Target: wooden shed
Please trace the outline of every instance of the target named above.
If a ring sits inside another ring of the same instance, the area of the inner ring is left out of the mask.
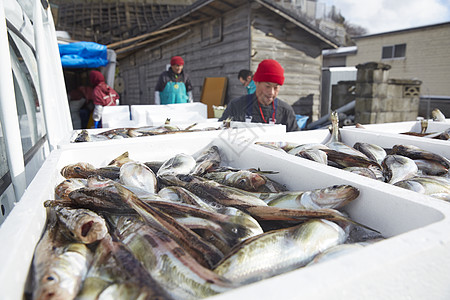
[[[293,106],[297,114],[308,115],[313,122],[320,117],[320,94],[322,59],[322,49],[337,48],[339,44],[298,15],[271,0],[200,0],[174,17],[169,19],[154,27],[147,34],[111,45],[117,52],[119,65],[119,82],[123,82],[122,98],[125,104],[154,104],[154,90],[159,74],[166,69],[171,57],[175,55],[181,55],[185,61],[185,70],[190,77],[194,88],[193,92],[195,101],[200,100],[204,78],[209,77],[228,77],[228,82],[225,103],[247,92],[236,77],[239,69],[249,69],[254,72],[261,61],[265,59],[276,59],[285,69],[285,82],[278,96]]]

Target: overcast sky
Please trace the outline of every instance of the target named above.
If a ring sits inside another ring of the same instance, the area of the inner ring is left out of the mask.
[[[445,22],[450,22],[450,0],[319,0],[318,2],[326,3],[328,5],[335,5],[338,10],[341,14],[350,23],[361,26],[367,30],[368,34],[372,34],[409,28]]]

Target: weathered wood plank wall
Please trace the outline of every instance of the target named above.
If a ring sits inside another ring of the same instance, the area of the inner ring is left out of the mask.
[[[205,30],[209,29],[208,24],[200,24],[189,27],[183,35],[156,48],[142,50],[131,56],[120,61],[119,65],[120,73],[125,82],[124,101],[128,104],[154,104],[154,89],[159,75],[166,67],[173,55],[181,55],[185,61],[185,70],[189,75],[193,84],[193,94],[196,101],[200,100],[202,86],[205,77],[228,77],[228,85],[225,103],[247,92],[237,79],[237,74],[240,69],[246,68],[255,72],[258,64],[264,59],[276,59],[285,69],[285,83],[280,92],[279,97],[292,105],[296,113],[310,116],[311,121],[317,120],[320,116],[320,99],[322,58],[321,51],[324,43],[298,26],[267,9],[246,4],[223,15],[221,19],[222,29],[222,39],[211,44],[205,37]]]
[[[121,60],[119,64],[120,75],[124,78],[126,88],[123,97],[125,104],[154,104],[154,88],[160,73],[165,69],[172,56],[181,55],[185,61],[185,70],[190,77],[193,85],[193,93],[195,101],[200,100],[202,86],[205,77],[228,77],[228,85],[226,101],[246,93],[244,89],[237,78],[238,71],[243,68],[249,68],[249,6],[245,5],[222,16],[222,38],[220,42],[209,44],[202,36],[202,31],[207,29],[207,24],[196,25],[187,30],[186,34],[178,39],[154,49],[148,49],[142,50],[131,56]]]

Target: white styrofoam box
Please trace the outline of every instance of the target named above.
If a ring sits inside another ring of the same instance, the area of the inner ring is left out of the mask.
[[[387,133],[399,133],[412,132],[421,133],[421,121],[406,121],[404,122],[399,122],[376,124],[366,124],[362,125],[366,130],[371,131]],[[428,124],[426,132],[429,133],[441,132],[450,128],[450,122],[436,122],[430,119],[428,120]],[[348,126],[348,128],[357,128],[354,126]]]
[[[162,125],[168,117],[171,119],[171,123],[186,124],[184,123],[204,122],[207,118],[207,105],[199,102],[195,102],[193,103],[186,103],[162,105],[131,105],[131,116],[132,120],[135,120],[138,126],[155,125]]]
[[[356,142],[360,142],[371,143],[387,149],[399,144],[406,145],[413,145],[420,148],[446,157],[450,159],[450,145],[448,141],[405,135],[394,134],[382,132],[375,132],[357,128],[345,127],[340,129],[341,141],[352,148]],[[293,132],[289,132],[277,139],[266,138],[262,137],[257,140],[261,142],[289,142],[295,144],[320,143],[324,144],[331,138],[329,129],[319,129],[317,130],[303,131]]]
[[[102,128],[104,129],[123,128],[131,128],[138,127],[135,125],[137,125],[135,121],[133,120],[127,119],[129,120],[123,120],[111,118],[111,119],[104,123],[102,122]]]
[[[82,161],[91,163],[97,167],[102,166],[125,151],[129,151],[130,158],[142,162],[167,159],[178,153],[193,154],[213,143],[220,148],[224,164],[234,167],[279,171],[272,178],[287,185],[292,190],[308,190],[338,184],[350,184],[360,189],[360,196],[346,207],[349,216],[355,220],[380,231],[386,239],[353,252],[316,265],[303,268],[245,286],[211,298],[216,300],[243,299],[397,299],[448,299],[450,292],[449,283],[450,277],[450,204],[406,190],[400,193],[397,188],[359,176],[342,176],[334,174],[328,167],[297,157],[293,160],[272,150],[241,141],[231,145],[225,139],[206,137],[188,138],[184,135],[170,140],[151,139],[132,144],[98,145],[94,148],[59,149],[52,152],[20,201],[0,228],[2,267],[0,271],[0,287],[2,299],[22,299],[34,250],[44,228],[46,217],[43,201],[54,198],[54,187],[63,180],[59,172],[63,166]]]
[[[130,123],[130,105],[119,105],[117,106],[104,106],[102,116],[102,128],[124,127],[129,125],[124,125]]]
[[[271,137],[275,138],[284,135],[286,132],[286,126],[281,124],[265,124],[257,123],[235,122],[231,122],[229,129],[207,130],[181,133],[165,134],[152,136],[148,136],[132,138],[114,139],[102,141],[76,143],[72,143],[80,132],[81,131],[74,131],[68,139],[61,142],[58,146],[58,148],[63,149],[85,147],[95,147],[103,144],[108,145],[138,143],[142,140],[151,140],[155,139],[159,140],[176,139],[182,136],[186,136],[187,138],[208,137],[212,138],[217,137],[225,140],[230,143],[234,141],[245,139],[249,141],[254,141],[259,138],[264,137]],[[211,122],[208,121],[198,124],[191,129],[219,128],[222,124],[219,122]],[[89,134],[96,134],[112,129],[88,129]],[[185,125],[180,125],[182,129]],[[175,122],[173,125],[177,125]]]
[[[420,137],[408,135],[379,132],[375,132],[365,131],[364,129],[352,128],[342,128],[341,133],[342,141],[351,147],[357,142],[370,142],[384,148],[393,148],[391,147],[398,144],[409,145],[413,145],[420,148],[443,156],[450,159],[450,141]]]
[[[157,113],[149,111],[146,111],[146,120],[145,124],[151,126],[155,126],[164,125],[165,121],[170,118],[170,124],[191,124],[199,122],[203,122],[207,119],[196,112],[187,113],[175,111],[171,111],[167,113]]]

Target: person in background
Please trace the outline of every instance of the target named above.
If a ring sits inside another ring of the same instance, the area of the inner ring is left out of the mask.
[[[253,80],[253,74],[250,70],[244,69],[243,69],[239,71],[238,76],[239,81],[242,83],[247,90],[247,94],[252,94],[255,92],[256,88],[256,86]]]
[[[300,130],[298,126],[293,108],[285,102],[277,98],[280,89],[284,82],[284,70],[280,64],[275,60],[268,59],[262,61],[258,66],[253,78],[256,86],[256,90],[254,94],[248,94],[232,100],[228,105],[222,116],[219,120],[220,121],[230,118],[234,121],[259,123],[278,124],[282,124],[286,125],[286,131],[296,131]]]
[[[155,88],[155,104],[163,104],[186,103],[193,103],[192,89],[192,85],[190,80],[188,76],[183,69],[184,65],[184,61],[182,57],[178,56],[173,56],[170,61],[171,66],[168,70],[161,73]]]
[[[82,121],[80,113],[81,108],[85,105],[87,100],[86,99],[80,89],[76,88],[71,90],[68,95],[70,112],[72,121],[73,129],[81,129],[82,127]]]
[[[114,106],[119,104],[119,96],[117,92],[112,88],[106,84],[105,79],[102,73],[98,71],[94,70],[90,72],[89,77],[91,83],[93,87],[93,102],[95,106],[93,112],[94,128],[98,128],[102,125],[100,123],[102,116],[104,106]]]
[[[83,85],[78,87],[78,89],[83,95],[83,96],[86,100],[85,104],[80,108],[81,128],[84,129],[90,128],[89,124],[91,121],[93,125],[93,123],[92,114],[95,107],[94,103],[93,102],[93,87],[89,85]]]

